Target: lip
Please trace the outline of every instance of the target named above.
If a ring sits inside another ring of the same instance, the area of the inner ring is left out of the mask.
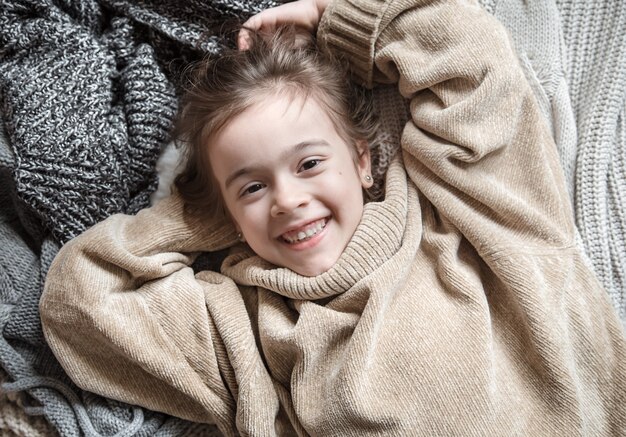
[[[316,234],[309,239],[301,242],[295,243],[288,243],[279,236],[277,239],[279,242],[287,248],[295,251],[299,251],[309,249],[319,244],[326,234],[330,223],[332,222],[332,218],[330,216],[324,217],[326,220],[326,224],[322,231]],[[297,229],[310,223],[312,223],[321,219],[315,219],[317,220],[308,221],[301,225],[300,226],[292,227],[291,230]]]

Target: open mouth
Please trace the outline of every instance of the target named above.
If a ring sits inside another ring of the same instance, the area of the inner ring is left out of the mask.
[[[294,244],[309,240],[322,231],[328,223],[329,219],[328,217],[312,222],[297,230],[287,232],[281,235],[280,238],[282,241],[288,244]]]

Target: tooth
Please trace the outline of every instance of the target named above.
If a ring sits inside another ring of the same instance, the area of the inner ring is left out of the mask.
[[[307,229],[306,232],[307,237],[309,237],[315,234],[316,232],[315,230],[310,228],[311,229]]]
[[[306,233],[302,231],[299,231],[297,237],[298,239],[302,239],[306,237]]]

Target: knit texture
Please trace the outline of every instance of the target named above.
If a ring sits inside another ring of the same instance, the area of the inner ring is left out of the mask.
[[[626,128],[624,124],[626,105],[626,4],[622,2],[580,2],[569,0],[557,0],[565,39],[566,77],[570,90],[571,104],[578,128],[576,146],[575,183],[575,209],[577,224],[587,253],[600,280],[612,299],[626,326]]]
[[[42,417],[28,416],[24,405],[26,401],[18,395],[12,394],[7,394],[0,391],[0,429],[2,437],[55,437],[59,435],[50,424]],[[8,377],[4,372],[0,370],[0,382],[5,383]]]
[[[549,123],[558,148],[561,165],[565,175],[583,248],[626,327],[626,213],[626,135],[623,119],[626,103],[626,4],[613,1],[589,2],[573,0],[560,0],[529,2],[518,0],[495,1],[481,0],[482,4],[502,22],[510,31],[545,118]]]
[[[123,404],[80,390],[69,380],[45,343],[41,329],[38,307],[44,277],[59,248],[58,244],[49,236],[38,242],[31,237],[29,230],[37,227],[20,220],[10,171],[12,158],[4,136],[0,136],[0,202],[3,206],[0,216],[0,247],[11,249],[0,251],[0,327],[2,334],[0,338],[0,361],[9,381],[4,381],[0,390],[4,396],[19,396],[21,403],[6,403],[0,418],[1,435],[34,436],[42,427],[41,422],[45,419],[61,436],[94,436],[121,433],[125,435],[159,435],[163,436],[194,435],[210,436],[216,432],[214,427],[201,426]],[[43,430],[41,435],[52,435]]]
[[[577,234],[566,181],[550,129],[504,28],[473,3],[402,0],[337,0],[328,7],[318,29],[320,47],[346,56],[363,85],[398,83],[401,94],[409,101],[410,117],[400,136],[402,151],[388,166],[384,200],[366,203],[360,224],[337,262],[320,276],[306,277],[268,263],[238,242],[233,225],[224,220],[212,221],[186,210],[176,194],[133,216],[114,215],[63,246],[50,268],[40,305],[45,337],[72,380],[87,390],[197,422],[215,423],[225,435],[521,435],[618,436],[626,429],[626,341],[618,317],[576,243]],[[198,252],[218,251],[231,248],[219,272],[192,270]]]

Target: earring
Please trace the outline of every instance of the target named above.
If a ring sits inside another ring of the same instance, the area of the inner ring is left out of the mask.
[[[238,240],[241,242],[245,242],[245,239],[240,231],[239,233],[238,231],[237,236]]]
[[[370,182],[372,181],[372,177],[370,175],[366,175],[364,179],[365,179],[366,182]]]

